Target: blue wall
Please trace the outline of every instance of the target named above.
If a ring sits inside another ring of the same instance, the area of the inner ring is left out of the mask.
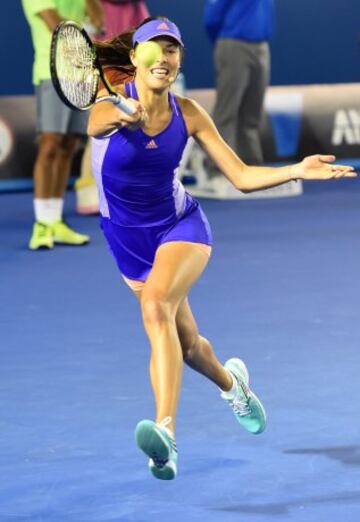
[[[276,31],[272,44],[272,85],[291,84],[351,82],[360,82],[360,47],[359,43],[360,23],[360,0],[275,0],[276,10]],[[166,15],[180,25],[187,47],[184,67],[188,88],[213,87],[212,49],[202,27],[203,0],[148,0],[148,5],[152,13]],[[31,78],[32,50],[29,31],[22,12],[20,0],[16,0],[3,7],[0,22],[1,47],[0,62],[2,73],[0,88],[0,94],[26,94],[32,92]]]

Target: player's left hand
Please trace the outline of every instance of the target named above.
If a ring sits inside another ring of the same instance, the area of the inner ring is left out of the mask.
[[[305,157],[301,162],[296,164],[291,167],[291,178],[296,179],[320,180],[335,179],[345,177],[356,177],[357,175],[352,166],[332,164],[336,158],[334,155],[321,155],[317,154],[311,156]]]

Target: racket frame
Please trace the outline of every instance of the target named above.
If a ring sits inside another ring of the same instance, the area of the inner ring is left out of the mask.
[[[50,58],[50,66],[51,78],[55,89],[58,95],[65,105],[74,110],[86,111],[95,103],[103,101],[110,101],[129,114],[133,114],[135,112],[135,108],[127,102],[126,98],[125,98],[114,91],[110,83],[107,79],[101,67],[95,46],[85,29],[77,23],[73,21],[61,21],[56,27],[52,34]],[[96,92],[98,89],[99,83],[101,79],[110,96],[103,96],[97,99],[97,92],[90,103],[84,107],[79,107],[72,104],[63,93],[57,73],[56,63],[57,47],[59,35],[64,27],[72,27],[80,32],[93,52],[93,64],[94,72],[97,71],[98,80]]]

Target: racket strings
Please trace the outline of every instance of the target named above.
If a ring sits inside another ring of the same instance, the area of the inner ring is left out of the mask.
[[[99,74],[95,64],[95,52],[92,46],[85,38],[79,29],[73,26],[65,26],[59,36],[56,51],[56,67],[57,77],[64,95],[72,104],[80,109],[88,107],[94,100],[97,93],[99,78]]]

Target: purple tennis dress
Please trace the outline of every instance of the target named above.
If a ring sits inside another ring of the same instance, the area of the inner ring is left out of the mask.
[[[101,226],[111,251],[122,274],[129,279],[145,281],[152,267],[157,249],[161,244],[171,241],[186,241],[211,245],[212,239],[210,226],[198,202],[187,193],[175,174],[188,138],[185,122],[178,103],[174,95],[169,92],[169,100],[172,110],[172,118],[166,129],[154,136],[149,136],[141,129],[132,131],[124,127],[106,137],[92,139],[93,168],[99,191],[101,222]],[[132,82],[125,85],[127,96],[138,100],[135,84]]]

